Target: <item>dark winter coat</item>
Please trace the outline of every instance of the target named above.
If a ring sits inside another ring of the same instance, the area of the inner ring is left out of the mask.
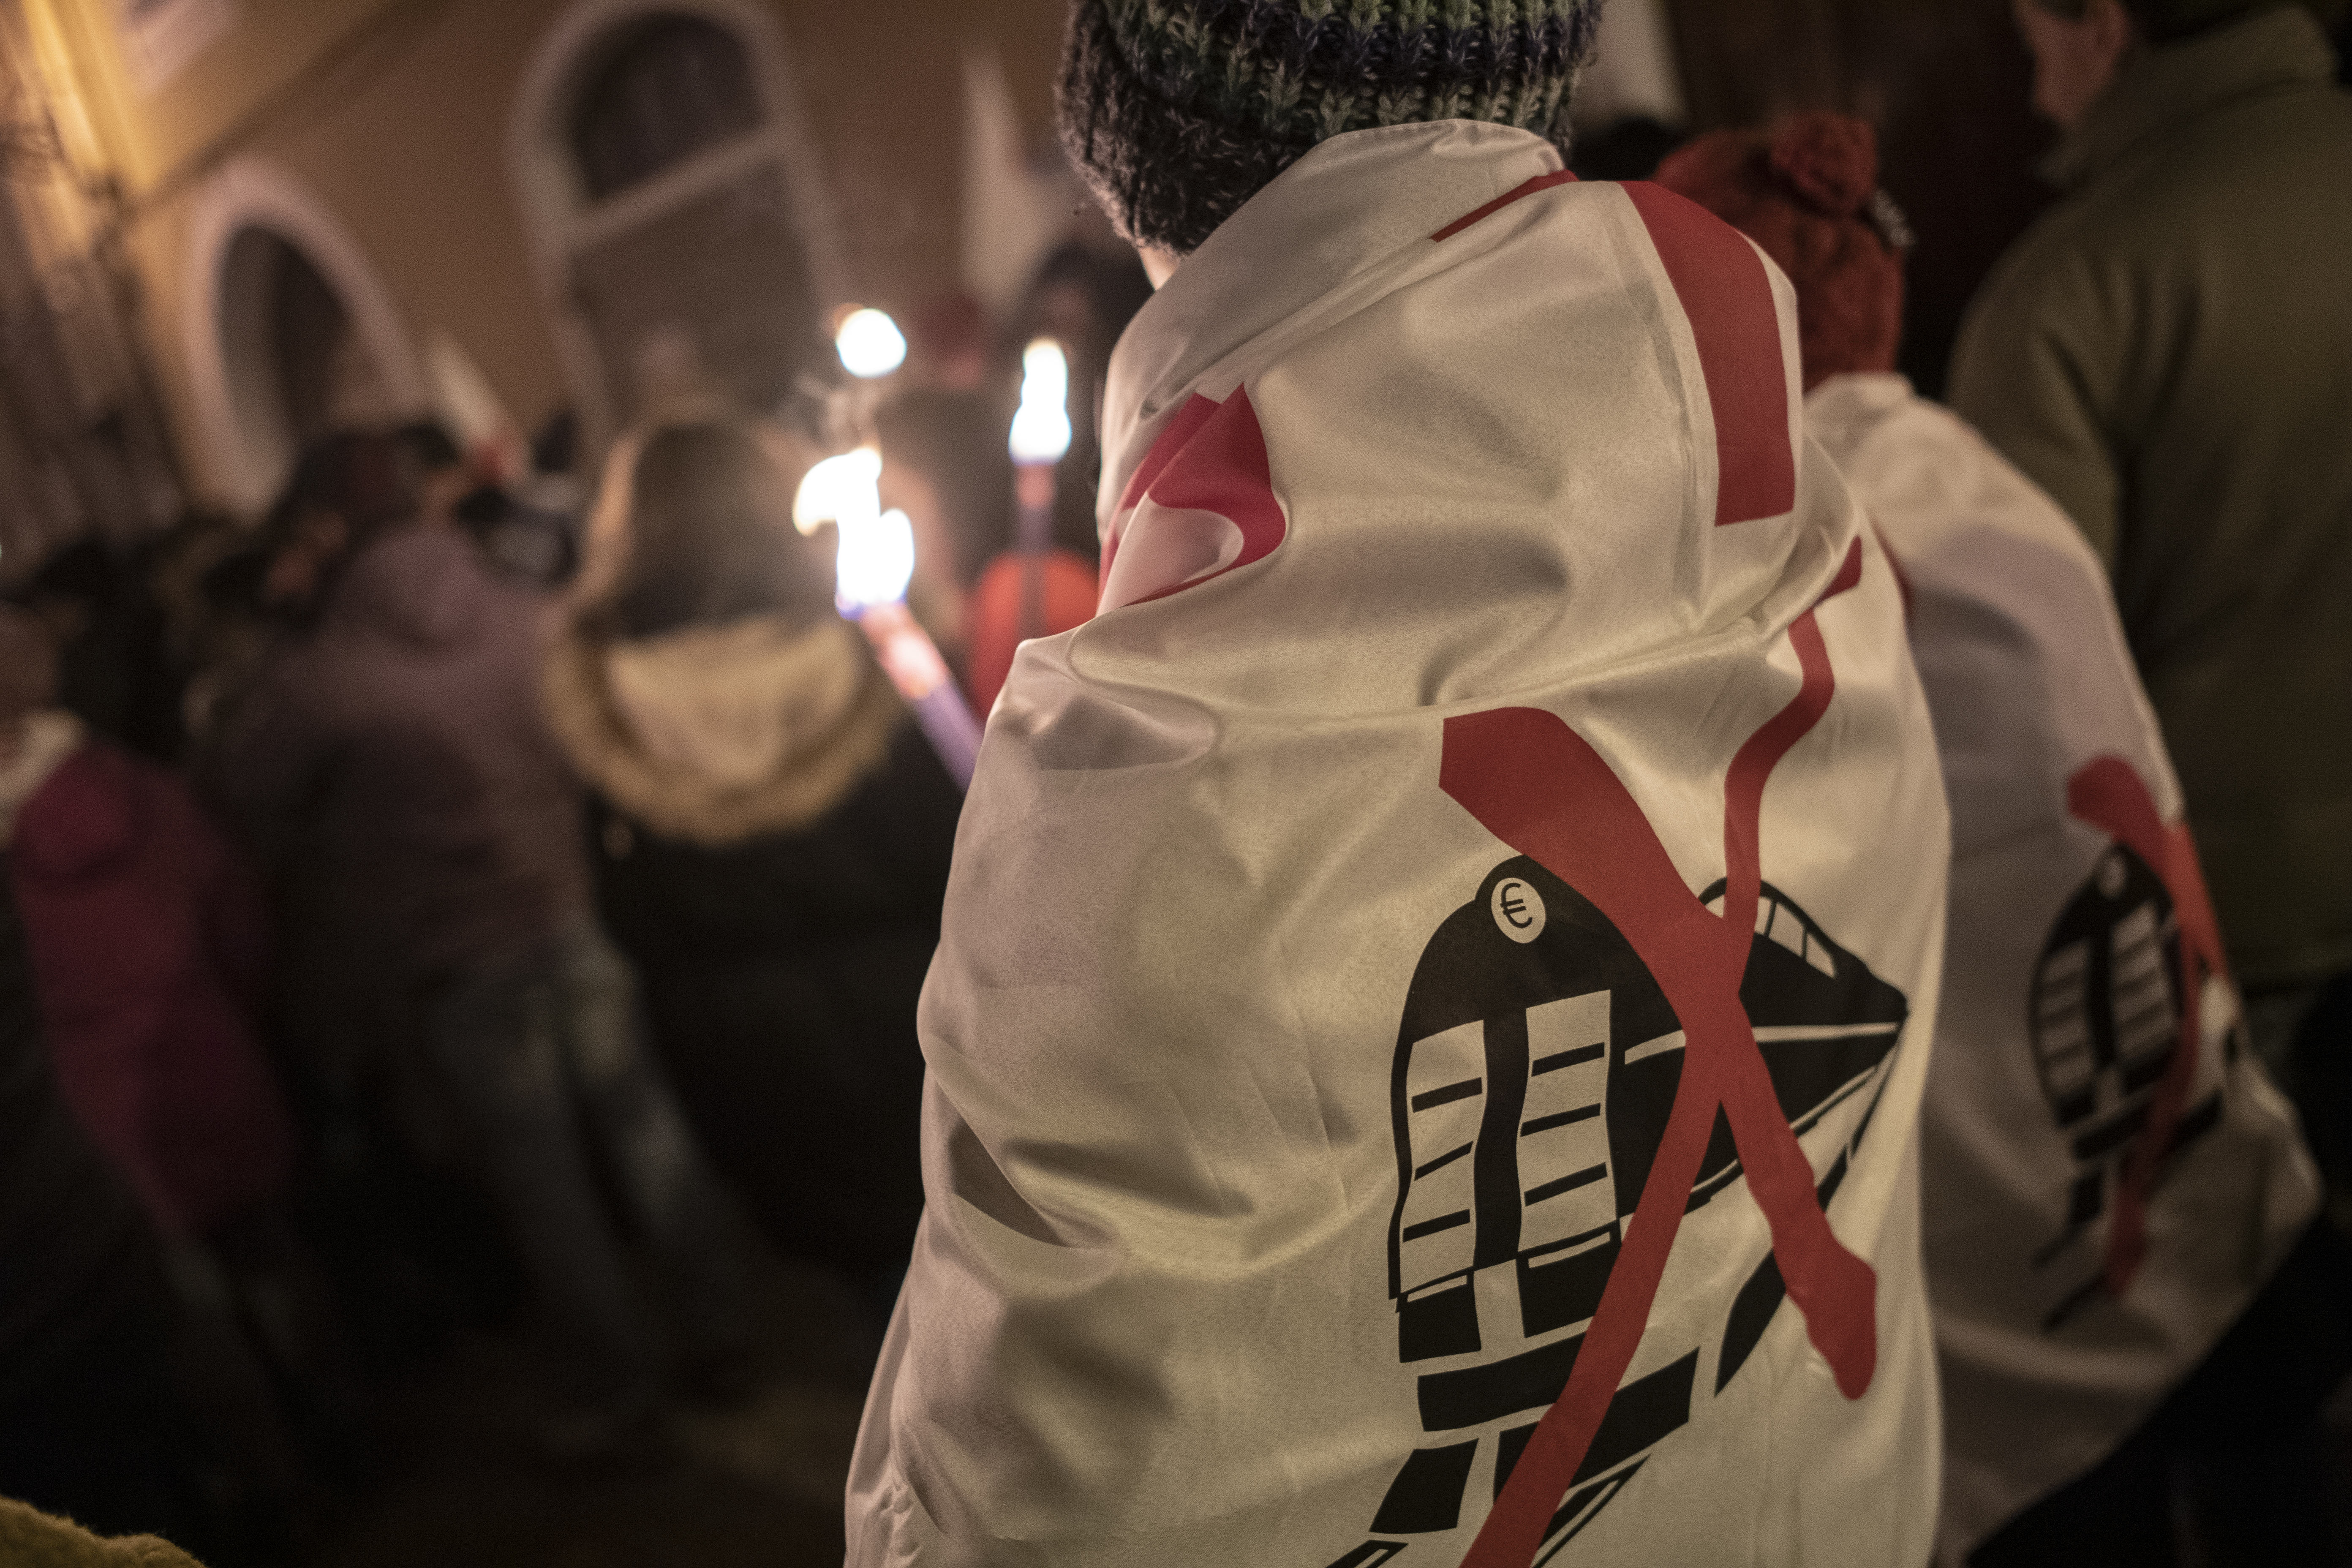
[[[159,1228],[169,1235],[199,1236],[241,1211],[283,1194],[292,1163],[291,1124],[253,1026],[267,969],[266,927],[259,889],[179,778],[103,741],[87,740],[66,755],[16,810],[12,845],[16,898],[27,937],[37,994],[59,1085],[89,1134],[133,1187]]]
[[[547,731],[538,696],[539,600],[496,577],[469,540],[451,530],[421,526],[393,531],[362,549],[331,587],[317,629],[279,653],[230,721],[205,768],[215,794],[278,873],[291,970],[303,975],[320,1016],[356,1018],[531,945],[589,906],[579,788]]]
[[[2305,984],[2352,970],[2352,100],[2335,84],[2336,62],[2316,21],[2291,5],[2132,58],[2061,149],[2056,167],[2074,189],[2005,256],[1973,304],[1956,349],[1950,391],[1953,406],[2068,511],[2108,564],[2126,637],[2178,768],[2236,979],[2252,989]]]
[[[922,1202],[916,1134],[923,1067],[916,1035],[915,1006],[935,943],[961,797],[853,628],[835,621],[796,635],[772,620],[752,620],[602,648],[572,636],[559,642],[549,662],[550,709],[565,746],[593,787],[598,899],[606,925],[640,970],[654,1039],[706,1148],[781,1248],[862,1270],[903,1261]]]
[[[152,1241],[129,1193],[107,1168],[58,1092],[40,1025],[7,855],[0,852],[0,1427],[89,1342],[122,1318],[142,1310],[156,1285]]]

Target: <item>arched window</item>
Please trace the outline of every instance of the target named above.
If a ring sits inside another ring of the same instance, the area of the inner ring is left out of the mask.
[[[606,43],[602,61],[588,74],[572,118],[570,141],[584,192],[591,200],[602,200],[687,161],[693,155],[755,130],[763,115],[747,52],[736,37],[707,19],[681,15],[659,15],[631,24]]]
[[[766,0],[575,0],[542,37],[519,92],[509,147],[558,337],[592,449],[635,420],[669,404],[715,395],[745,408],[772,409],[793,397],[806,373],[830,356],[825,306],[838,296],[836,250],[816,159],[800,129],[782,32]]]
[[[268,226],[252,224],[236,229],[222,255],[216,301],[217,330],[233,409],[245,438],[268,464],[282,469],[310,441],[341,424],[381,421],[395,412],[397,405],[340,290],[299,245]]]
[[[396,305],[364,253],[331,211],[300,182],[268,160],[247,156],[233,160],[200,187],[189,213],[183,346],[195,416],[205,434],[197,457],[204,489],[242,511],[259,511],[276,493],[301,443],[340,423],[369,424],[409,416],[427,403],[426,382]]]
[[[267,228],[252,226],[237,232],[224,260],[220,307],[225,338],[243,362],[233,369],[247,384],[252,411],[274,428],[282,429],[297,448],[323,430],[337,401],[339,370],[347,361],[352,321],[338,294],[298,247]]]

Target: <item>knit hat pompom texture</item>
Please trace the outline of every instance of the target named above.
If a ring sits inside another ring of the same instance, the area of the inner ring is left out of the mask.
[[[1075,0],[1066,42],[1060,94],[1061,132],[1070,157],[1122,234],[1132,242],[1186,255],[1263,186],[1319,142],[1350,131],[1450,118],[1486,121],[1531,130],[1567,150],[1570,90],[1591,49],[1601,0]]]
[[[1842,218],[1861,216],[1876,187],[1876,159],[1874,129],[1864,121],[1837,114],[1813,113],[1790,118],[1770,140],[1769,153],[1771,167],[1790,191],[1823,216]]]
[[[1867,122],[1831,112],[1792,115],[1770,132],[1727,131],[1699,137],[1670,155],[1656,172],[1655,182],[1687,197],[1748,235],[1781,268],[1796,289],[1804,383],[1809,388],[1833,374],[1892,369],[1899,344],[1903,292],[1903,257],[1887,233],[1891,206],[1878,195],[1875,135]]]

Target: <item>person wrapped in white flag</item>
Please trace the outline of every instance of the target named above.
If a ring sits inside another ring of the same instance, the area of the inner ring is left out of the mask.
[[[1924,1562],[1935,1512],[1937,1415],[1917,1246],[1915,1128],[1936,1010],[1948,826],[1893,575],[1832,467],[1801,437],[1790,289],[1748,240],[1664,190],[1573,183],[1553,142],[1592,7],[1468,5],[1513,44],[1464,58],[1551,61],[1551,79],[1346,99],[1360,68],[1419,39],[1412,6],[1372,5],[1312,22],[1292,8],[1084,3],[1073,22],[1066,132],[1126,232],[1181,263],[1119,344],[1106,409],[1103,613],[1083,628],[1024,646],[992,716],[961,829],[941,943],[924,996],[926,1218],[870,1396],[846,1500],[853,1564],[1829,1564]],[[1258,106],[1307,120],[1288,142],[1247,117],[1227,71],[1295,71],[1311,79]],[[1181,71],[1194,54],[1223,74],[1192,89]]]
[[[1790,268],[1800,301],[1808,430],[1838,463],[1881,535],[1905,586],[1913,644],[1940,743],[1954,829],[1950,914],[1937,1052],[1922,1120],[1924,1239],[1947,1413],[1941,1562],[2174,1562],[2175,1468],[2210,1472],[2216,1448],[2254,1458],[2286,1436],[2233,1391],[2261,1355],[2323,1394],[2326,1359],[2293,1323],[2302,1309],[2248,1310],[2269,1280],[2291,1296],[2330,1267],[2315,1237],[2294,1269],[2282,1267],[2316,1212],[2317,1181],[2291,1110],[2249,1051],[2177,783],[2097,557],[2054,503],[1955,415],[1923,399],[1895,373],[1907,227],[1877,186],[1874,137],[1864,121],[1811,113],[1764,132],[1717,132],[1672,154],[1656,176],[1742,229]],[[2265,1492],[2248,1560],[2294,1562],[2293,1499],[2240,1474],[2223,1486]],[[2243,1353],[2214,1348],[2239,1321],[2241,1340],[2277,1342]],[[2229,1526],[2200,1519],[2210,1542]]]

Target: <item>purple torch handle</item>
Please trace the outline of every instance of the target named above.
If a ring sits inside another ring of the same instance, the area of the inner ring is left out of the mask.
[[[949,682],[912,703],[918,722],[959,789],[968,791],[975,768],[983,731],[957,687]]]
[[[901,601],[866,606],[857,617],[884,669],[910,708],[930,745],[960,790],[968,790],[975,768],[982,729],[952,679],[940,654]]]

